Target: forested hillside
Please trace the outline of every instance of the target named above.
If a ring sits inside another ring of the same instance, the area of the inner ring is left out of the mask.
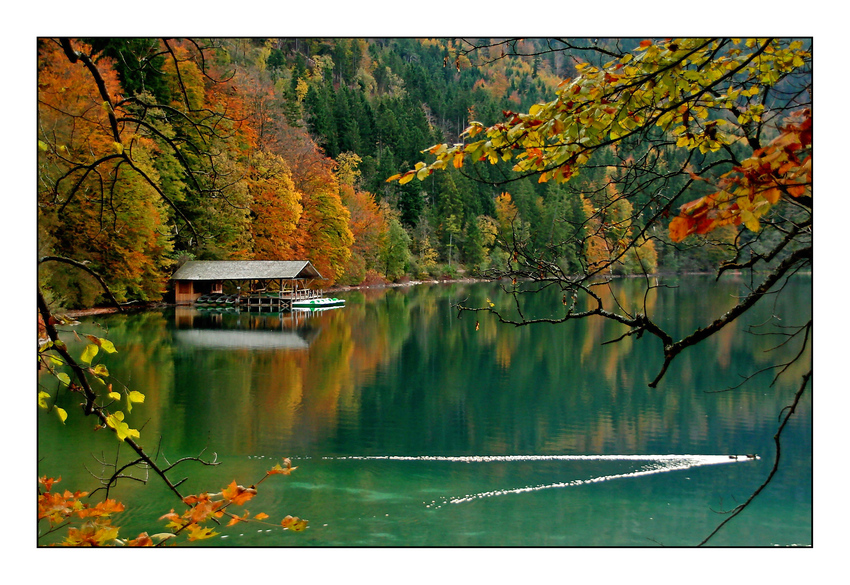
[[[603,57],[607,46],[619,52],[635,48],[640,40],[577,40],[569,51],[566,43],[531,39],[508,44],[478,38],[473,43],[444,39],[100,39],[38,40],[38,168],[39,256],[56,260],[40,264],[40,280],[49,298],[68,309],[102,302],[102,289],[90,272],[102,275],[119,301],[161,299],[175,266],[188,259],[309,259],[327,279],[326,284],[459,275],[504,265],[517,241],[570,273],[606,257],[625,234],[644,231],[639,207],[655,193],[618,197],[621,164],[633,156],[618,143],[600,151],[570,183],[543,181],[511,172],[512,163],[450,167],[421,181],[386,181],[432,156],[422,152],[433,144],[462,144],[472,121],[491,126],[552,98],[562,81]],[[673,244],[665,230],[648,233],[607,272],[616,274],[710,269],[726,256],[740,229],[729,224],[695,246]],[[682,165],[691,151],[670,146],[653,160],[655,174]],[[606,209],[606,230],[594,224],[599,209]],[[687,177],[675,176],[668,186],[679,190]],[[707,190],[695,184],[694,198]]]

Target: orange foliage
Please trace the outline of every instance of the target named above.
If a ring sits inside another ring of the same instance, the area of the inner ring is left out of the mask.
[[[289,166],[295,186],[302,194],[303,212],[298,223],[296,236],[292,249],[295,257],[311,261],[326,280],[325,284],[330,285],[341,275],[350,256],[354,240],[349,224],[350,214],[341,200],[339,184],[334,172],[336,167],[335,161],[325,156],[303,128],[295,128],[280,125],[276,130],[279,143],[286,144],[287,148],[279,153]]]
[[[812,110],[806,109],[794,113],[780,131],[780,135],[729,172],[723,175],[717,185],[720,190],[681,206],[679,216],[673,219],[669,226],[670,237],[676,243],[691,234],[704,234],[725,225],[744,225],[752,231],[759,231],[759,221],[782,196],[796,198],[811,197],[812,187]],[[693,173],[691,178],[705,180]]]
[[[57,42],[47,40],[39,44],[38,65],[38,85],[39,123],[43,129],[49,129],[49,135],[56,138],[56,155],[63,161],[75,156],[96,157],[115,152],[107,110],[95,84],[82,62],[71,63]],[[114,101],[121,97],[121,91],[117,74],[113,68],[111,59],[102,58],[96,64],[110,98]],[[74,50],[90,51],[90,47],[80,42],[71,40]]]
[[[91,75],[82,62],[72,63],[56,42],[45,40],[39,46],[38,90],[39,114],[39,171],[43,184],[55,182],[55,191],[45,188],[39,190],[40,224],[53,236],[61,253],[90,261],[95,269],[109,274],[115,295],[121,300],[127,293],[144,298],[157,298],[166,285],[162,271],[170,265],[166,254],[172,250],[166,232],[167,213],[162,200],[151,184],[127,164],[130,159],[124,149],[128,145],[133,144],[133,164],[150,177],[157,176],[151,161],[155,148],[150,138],[135,133],[138,128],[119,124],[118,128],[120,141],[115,141],[109,119],[110,106],[101,97]],[[121,89],[110,59],[97,60],[97,67],[111,101],[121,99]],[[76,41],[71,41],[75,50],[88,51],[89,47]]]
[[[371,193],[357,190],[347,185],[342,185],[340,191],[342,201],[350,213],[349,226],[353,237],[352,254],[363,258],[368,266],[374,266],[378,254],[380,243],[386,235],[388,230],[387,220],[383,211]]]
[[[262,152],[251,159],[246,180],[252,199],[251,209],[254,216],[251,226],[254,248],[254,260],[284,260],[293,258],[293,248],[297,225],[302,215],[301,194],[296,189],[287,166],[281,157],[271,154]]]

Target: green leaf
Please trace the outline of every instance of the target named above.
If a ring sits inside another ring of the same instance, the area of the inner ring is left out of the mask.
[[[59,372],[56,376],[60,381],[61,382],[66,386],[70,385],[70,378],[68,374],[63,372]]]
[[[86,346],[86,347],[81,356],[81,361],[90,364],[92,360],[98,352],[98,346],[94,344],[90,344]]]

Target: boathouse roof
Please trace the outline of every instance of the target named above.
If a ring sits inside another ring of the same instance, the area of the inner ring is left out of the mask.
[[[312,264],[308,261],[186,261],[172,276],[172,280],[210,281],[233,280],[265,280],[288,279],[304,279],[323,278]]]

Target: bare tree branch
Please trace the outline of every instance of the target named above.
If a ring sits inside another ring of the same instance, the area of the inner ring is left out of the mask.
[[[781,435],[789,420],[794,413],[807,386],[812,376],[812,372],[810,369],[803,377],[802,382],[793,399],[792,403],[783,410],[787,411],[782,419],[778,429],[774,437],[774,443],[776,448],[776,452],[772,468],[764,482],[749,496],[747,500],[730,511],[728,517],[723,520],[708,536],[699,543],[700,546],[704,545],[714,536],[730,521],[746,509],[759,494],[764,490],[774,477],[779,468],[781,453]]]

